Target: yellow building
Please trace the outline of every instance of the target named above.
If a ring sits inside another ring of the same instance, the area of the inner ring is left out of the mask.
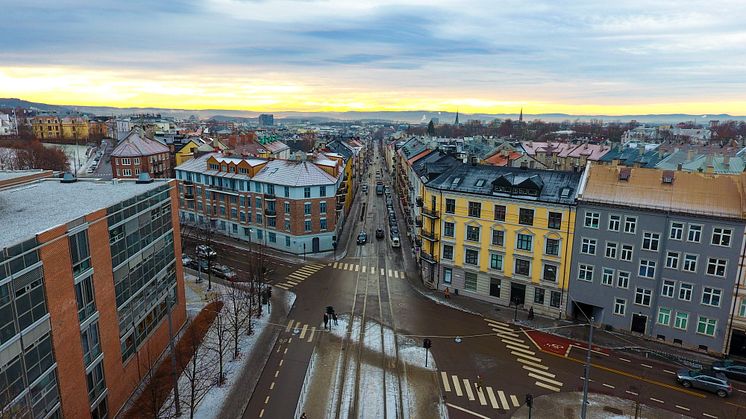
[[[200,146],[202,144],[193,139],[190,139],[186,144],[182,145],[180,149],[174,153],[175,165],[178,166],[194,158],[194,153]]]
[[[35,138],[43,141],[46,140],[56,140],[62,137],[62,129],[60,119],[55,116],[36,116],[31,119],[32,129]]]
[[[526,309],[532,307],[537,314],[560,315],[564,310],[570,271],[570,263],[575,217],[575,196],[581,176],[579,173],[464,164],[449,170],[424,184],[423,189],[421,266],[423,281],[432,287],[442,290],[448,287],[450,292],[504,305],[517,305]]]

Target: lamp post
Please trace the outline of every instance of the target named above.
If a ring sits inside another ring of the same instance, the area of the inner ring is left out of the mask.
[[[588,394],[589,378],[591,358],[592,339],[593,333],[593,323],[595,318],[591,316],[589,323],[589,330],[588,349],[586,357],[586,361],[584,377],[583,390],[583,400],[581,408],[581,419],[586,419],[588,399]]]
[[[303,246],[303,260],[306,261],[306,244],[304,241]]]

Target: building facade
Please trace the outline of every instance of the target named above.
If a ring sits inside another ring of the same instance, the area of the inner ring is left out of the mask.
[[[726,352],[735,291],[742,275],[740,264],[744,239],[743,176],[713,175],[639,168],[595,166],[588,168],[579,194],[568,313],[581,319],[593,317],[596,323],[677,345],[719,353]]]
[[[4,417],[45,418],[54,417],[95,418],[116,417],[139,383],[140,373],[166,349],[169,339],[167,314],[171,313],[174,334],[185,322],[186,316],[181,261],[179,231],[176,216],[176,190],[174,181],[137,184],[133,181],[117,183],[86,181],[63,183],[58,179],[42,179],[36,174],[24,182],[12,174],[0,173],[0,195],[13,194],[0,213],[0,221],[16,227],[0,233],[0,414]]]
[[[89,121],[83,117],[72,116],[62,118],[52,115],[42,116],[44,115],[31,118],[32,129],[34,137],[42,141],[87,141],[89,138]]]
[[[112,174],[114,178],[136,178],[142,173],[148,173],[151,177],[160,178],[171,177],[171,158],[169,148],[165,145],[157,141],[146,137],[143,131],[139,128],[135,128],[122,140],[118,144],[112,152],[111,156]]]
[[[561,316],[566,298],[575,218],[575,197],[580,179],[579,173],[462,164],[429,181],[424,185],[422,241],[422,273],[424,283],[438,289],[450,288],[452,292],[504,305],[515,305],[526,308],[533,307],[535,312],[553,316]]]

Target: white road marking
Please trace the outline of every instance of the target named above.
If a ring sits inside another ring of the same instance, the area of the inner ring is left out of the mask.
[[[603,386],[608,388],[615,389],[615,386],[604,383],[602,383]]]
[[[291,319],[288,324],[285,330],[287,332],[289,332],[291,329],[294,322],[295,321]]]
[[[393,274],[394,272],[394,278],[398,279],[399,278],[398,271],[394,271]]]
[[[688,411],[690,411],[690,408],[684,407],[685,406],[675,405],[675,407],[676,407],[683,410]]]
[[[350,264],[346,263],[344,264],[344,268],[342,269],[347,270],[348,270],[349,265]]]
[[[487,405],[487,402],[485,397],[483,388],[479,387],[481,388],[477,388],[476,391],[480,404],[484,406]]]
[[[549,367],[524,358],[517,358],[516,360],[524,364],[530,365],[534,367],[546,370],[550,369],[549,368]]]
[[[514,347],[518,347],[526,349],[530,349],[530,346],[526,345],[522,343],[517,343],[521,341],[516,340],[512,341],[507,340],[503,338],[502,341],[510,348]]]
[[[314,325],[311,329],[311,331],[308,339],[307,342],[312,342],[316,329],[316,328]]]
[[[367,266],[362,266],[362,273],[366,273]]]
[[[355,267],[355,272],[358,272],[360,267],[361,266],[356,264]]]
[[[388,276],[390,277],[394,275],[392,275],[392,271],[390,268],[388,271]]]
[[[304,275],[292,274],[287,276],[289,277],[287,278],[291,278],[299,280],[304,280],[307,276]]]
[[[506,397],[503,391],[502,390],[498,390],[498,394],[500,401],[502,405],[505,410],[509,410],[510,408]]]
[[[517,338],[520,336],[517,334],[512,332],[508,332],[498,329],[493,328],[492,330],[495,332],[497,332],[496,335],[500,337],[510,337]]]
[[[380,275],[385,275],[385,271],[384,268],[380,268],[380,273],[381,271]]]
[[[522,368],[535,373],[538,374],[545,375],[550,378],[555,378],[556,376],[555,374],[545,371],[531,367],[532,366],[523,365]]]
[[[619,357],[618,359],[622,361],[630,363],[631,361],[628,359],[623,358]]]
[[[527,354],[520,353],[513,351],[510,353],[518,357],[523,357],[523,358],[531,360],[535,362],[542,362],[542,360],[538,358],[526,355]]]
[[[677,374],[673,371],[667,370],[664,369],[663,371],[670,374]]]
[[[289,280],[285,282],[288,283],[294,286],[298,285],[301,281],[300,281]]]
[[[334,262],[333,264],[333,268],[336,268],[334,269],[338,268],[339,262]]]
[[[453,386],[457,396],[462,396],[463,394],[458,378],[456,375],[452,375]]]
[[[370,273],[373,274],[374,274],[376,270],[374,266],[371,266],[370,269]]]
[[[486,387],[487,393],[491,404],[494,409],[499,409],[500,407],[497,401],[494,393],[492,388],[490,387]]]
[[[640,365],[647,368],[654,368],[651,366],[646,364],[642,364],[642,362]]]
[[[664,401],[654,398],[650,397],[650,400],[653,401],[660,403],[662,403],[663,405]]]
[[[505,343],[514,343],[520,345],[521,345],[525,342],[524,341],[518,338],[511,337],[498,334],[498,336],[501,336],[501,340]]]
[[[519,407],[520,405],[518,398],[514,395],[510,395],[511,400],[514,407]]]
[[[446,372],[441,371],[441,374],[444,388],[446,392],[450,392],[451,390],[450,384],[448,378],[448,376]]]
[[[485,419],[491,419],[488,417],[480,414],[469,410],[458,406],[451,403],[446,403],[446,405],[450,407],[461,411],[472,415],[478,418]]]
[[[261,409],[260,413],[259,414],[259,418],[262,418],[264,414],[264,409]]]
[[[403,279],[405,279],[405,273],[404,271],[400,271],[400,277]]]
[[[270,386],[269,389],[272,390],[274,388],[275,384],[275,382],[273,381]]]
[[[635,392],[627,390],[626,393],[634,396],[638,396],[639,394]]]
[[[307,324],[304,324],[299,337],[300,339],[304,339],[308,326]]]
[[[273,285],[283,289],[288,290],[292,287],[289,287],[282,284],[277,284]]]
[[[718,419],[718,417],[717,416],[711,415],[707,413],[703,413],[703,416],[708,417],[714,419]]]
[[[533,378],[537,379],[542,380],[550,384],[552,384],[556,386],[561,386],[564,384],[563,383],[543,376],[532,373],[527,374]]]
[[[543,388],[557,392],[560,392],[561,390],[562,389],[546,384],[545,384],[542,382],[537,381],[536,383],[535,381],[535,385]]]
[[[510,345],[511,344],[506,344],[506,347],[512,350],[512,351],[516,351],[530,355],[534,355],[537,354],[533,351],[532,351],[514,346]]]
[[[468,399],[471,401],[475,400],[475,398],[472,390],[471,385],[468,379],[463,379],[464,388],[466,392]]]

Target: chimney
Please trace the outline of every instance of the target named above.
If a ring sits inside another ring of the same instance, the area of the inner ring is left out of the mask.
[[[730,157],[727,153],[723,158],[723,165],[727,168],[729,168],[729,165]]]
[[[678,163],[677,166],[677,171],[682,171],[683,167],[683,164],[682,163]]]
[[[706,157],[706,164],[705,173],[709,173],[710,174],[714,173],[714,166],[712,160],[712,154],[708,153]]]

